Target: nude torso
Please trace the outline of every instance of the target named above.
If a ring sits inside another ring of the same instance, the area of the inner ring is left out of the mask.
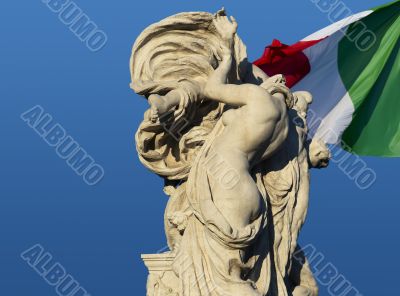
[[[227,188],[216,179],[211,182],[215,205],[220,209],[227,220],[235,227],[242,228],[249,224],[260,215],[263,205],[262,198],[257,186],[250,173],[251,167],[272,155],[286,139],[288,131],[288,120],[285,102],[278,97],[271,100],[271,96],[266,96],[265,100],[270,102],[263,102],[260,106],[256,106],[262,112],[268,113],[273,107],[280,116],[274,120],[262,120],[253,114],[254,110],[250,110],[251,106],[246,105],[237,109],[229,110],[222,120],[225,126],[224,132],[220,135],[213,145],[213,149],[226,165],[235,170],[239,176],[239,181],[234,184],[231,188]],[[264,136],[269,134],[272,135],[267,138]]]

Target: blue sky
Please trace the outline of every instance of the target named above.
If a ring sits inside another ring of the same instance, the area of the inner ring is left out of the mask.
[[[3,1],[1,12],[1,73],[0,96],[3,103],[0,109],[1,130],[0,207],[0,295],[15,296],[39,296],[56,295],[56,290],[20,257],[21,252],[39,243],[58,262],[92,295],[123,296],[145,294],[146,272],[140,258],[140,253],[153,253],[166,246],[163,228],[163,213],[167,198],[162,191],[162,180],[149,172],[139,163],[134,146],[133,137],[147,107],[146,101],[131,91],[128,64],[131,47],[138,34],[148,25],[172,14],[184,11],[215,11],[224,6],[238,21],[240,35],[246,44],[250,61],[258,58],[274,37],[290,44],[329,24],[327,14],[322,12],[309,0],[273,1],[237,1],[233,3],[218,1],[100,1],[79,1],[75,2],[109,39],[101,50],[93,52],[70,31],[42,1]],[[398,170],[400,159],[366,158],[362,160],[376,172],[377,180],[368,190],[362,190],[334,163],[327,170],[312,171],[311,199],[308,219],[300,238],[302,245],[313,244],[338,271],[364,295],[396,295],[400,241],[398,234],[400,199]],[[20,118],[21,113],[39,104],[105,171],[104,178],[96,186],[88,186],[51,147]],[[387,2],[382,0],[343,2],[355,13]],[[325,287],[321,287],[321,295],[329,295]]]

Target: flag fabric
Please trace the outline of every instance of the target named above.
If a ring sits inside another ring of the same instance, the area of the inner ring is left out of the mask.
[[[269,75],[284,73],[288,86],[295,90],[306,90],[312,93],[313,100],[308,117],[311,135],[331,144],[341,143],[343,148],[356,154],[363,155],[394,157],[400,157],[400,53],[400,0],[379,7],[350,16],[321,30],[290,46],[275,40],[265,50],[263,56],[253,63]]]

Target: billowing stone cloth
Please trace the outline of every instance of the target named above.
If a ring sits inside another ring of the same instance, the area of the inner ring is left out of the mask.
[[[219,209],[214,203],[210,183],[211,177],[206,166],[207,153],[211,150],[214,139],[223,131],[223,124],[219,122],[199,153],[190,172],[186,186],[186,195],[193,213],[186,228],[175,263],[175,271],[180,278],[182,286],[181,296],[197,295],[202,296],[226,296],[259,295],[288,296],[292,286],[290,275],[292,257],[297,245],[297,239],[298,233],[304,221],[306,206],[308,202],[308,165],[304,150],[299,154],[292,148],[294,143],[285,143],[283,148],[273,159],[264,162],[255,168],[253,174],[265,203],[264,209],[260,217],[243,229],[236,229],[224,218],[223,209]],[[294,138],[294,142],[298,140],[302,133],[292,126],[290,132],[301,134]],[[228,233],[222,229],[233,229]],[[299,179],[303,174],[304,182]]]
[[[149,120],[149,112],[146,112],[145,117],[136,134],[137,151],[141,162],[149,169],[155,173],[170,180],[181,180],[186,179],[190,170],[191,163],[198,151],[222,114],[223,104],[203,100],[199,95],[199,85],[204,84],[221,60],[221,39],[213,24],[213,15],[205,12],[189,12],[175,15],[167,18],[146,28],[137,39],[133,47],[130,63],[131,77],[132,81],[131,86],[136,93],[147,97],[152,94],[164,95],[173,90],[179,92],[181,97],[180,104],[172,114],[163,115],[159,122],[154,123]],[[247,59],[246,48],[239,37],[235,35],[233,55],[236,71],[229,76],[230,83],[235,83],[241,81],[247,69],[242,62]]]
[[[224,128],[221,122],[219,122],[197,156],[187,181],[186,192],[193,214],[190,218],[179,248],[175,263],[175,270],[181,281],[182,287],[181,296],[203,296],[208,295],[213,296],[232,295],[261,295],[256,288],[256,284],[251,277],[255,272],[265,279],[269,277],[269,258],[266,253],[268,246],[264,241],[264,250],[261,255],[247,257],[259,239],[259,234],[266,229],[266,213],[265,209],[260,216],[248,226],[238,229],[229,224],[223,214],[223,209],[220,209],[215,205],[210,187],[210,178],[212,178],[207,169],[205,161],[215,138]],[[231,228],[230,232],[223,231]],[[264,279],[263,284],[267,285]]]

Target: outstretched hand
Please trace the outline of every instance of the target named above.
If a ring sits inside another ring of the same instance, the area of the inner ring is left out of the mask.
[[[216,29],[219,34],[225,41],[229,41],[233,40],[234,36],[235,35],[237,31],[238,25],[234,17],[232,15],[229,20],[226,14],[225,8],[221,8],[214,16],[214,18],[213,23]]]

